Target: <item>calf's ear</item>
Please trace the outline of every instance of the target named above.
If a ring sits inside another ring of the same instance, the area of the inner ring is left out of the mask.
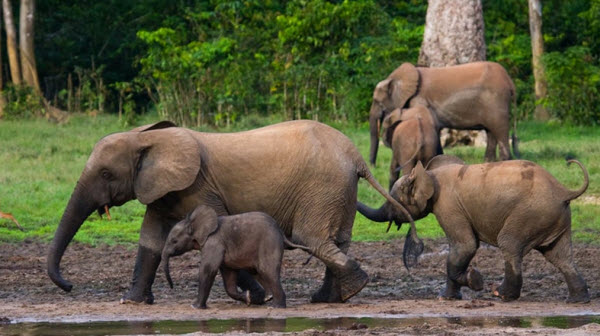
[[[427,205],[427,201],[433,196],[434,192],[434,185],[433,180],[427,173],[421,162],[419,161],[411,173],[411,179],[413,180],[412,197],[420,212],[421,212],[425,209]]]
[[[218,230],[218,218],[216,212],[211,208],[207,206],[201,205],[195,209],[192,216],[192,220],[189,224],[190,228],[188,228],[194,237],[194,238],[200,247],[203,247],[207,240],[209,236]]]

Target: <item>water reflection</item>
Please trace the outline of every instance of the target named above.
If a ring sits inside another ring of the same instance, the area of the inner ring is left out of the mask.
[[[490,327],[511,327],[515,328],[548,327],[567,329],[576,328],[589,323],[600,323],[600,315],[583,315],[579,316],[523,317],[459,317],[387,318],[361,318],[347,317],[324,319],[298,318],[276,319],[220,319],[193,321],[130,321],[75,323],[32,323],[0,324],[0,335],[46,335],[50,336],[69,335],[85,336],[89,335],[158,334],[181,334],[201,331],[207,333],[220,333],[238,331],[249,333],[280,332],[297,332],[309,329],[322,330],[342,330],[372,328],[392,328],[421,326],[425,324],[434,325],[453,325],[470,326],[483,328]]]

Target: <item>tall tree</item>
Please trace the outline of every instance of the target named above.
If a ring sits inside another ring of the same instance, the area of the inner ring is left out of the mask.
[[[484,60],[486,59],[486,47],[484,35],[484,24],[481,0],[428,0],[425,29],[418,62],[421,66],[440,67]]]
[[[34,89],[39,93],[40,89],[35,58],[34,47],[34,24],[35,4],[35,0],[21,0],[20,13],[20,21],[19,30],[20,46],[21,66],[23,79],[26,84]]]
[[[5,25],[6,34],[7,38],[7,52],[9,60],[9,64],[11,75],[12,82],[17,85],[21,84],[21,73],[19,61],[19,56],[17,43],[16,36],[16,32],[15,25],[13,19],[13,15],[12,6],[10,0],[2,0],[3,13]]]
[[[421,47],[418,63],[420,66],[441,67],[486,60],[486,46],[484,32],[484,24],[481,0],[429,0],[427,10],[423,41]],[[450,138],[443,142],[453,144],[457,142],[474,143],[479,135],[477,131],[450,131]]]
[[[547,84],[544,66],[541,59],[544,51],[544,44],[542,30],[542,5],[540,0],[529,0],[529,22],[531,39],[532,55],[532,65],[535,84],[534,89],[535,89],[536,107],[534,114],[534,118],[537,120],[548,120],[550,116],[545,107],[541,104],[537,103],[539,100],[547,96]]]

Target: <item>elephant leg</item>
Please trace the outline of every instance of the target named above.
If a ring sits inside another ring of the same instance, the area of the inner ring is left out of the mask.
[[[582,277],[576,268],[573,261],[572,252],[571,234],[570,230],[567,230],[554,242],[550,246],[537,248],[548,261],[558,268],[563,275],[567,284],[569,292],[567,303],[586,303],[590,302],[590,298],[585,280]]]
[[[265,291],[261,285],[257,282],[251,274],[244,270],[239,270],[237,278],[237,286],[241,288],[243,292],[249,291],[250,295],[250,303],[260,305],[266,303],[265,296]]]
[[[156,272],[161,260],[161,255],[164,244],[170,230],[175,221],[162,219],[149,207],[143,221],[140,234],[139,246],[133,273],[133,277],[130,290],[121,298],[121,303],[144,303],[151,304],[155,301],[151,289],[155,278]]]
[[[522,286],[522,259],[525,254],[529,252],[525,247],[527,244],[521,241],[512,235],[504,235],[501,230],[498,240],[498,245],[503,254],[505,261],[505,276],[501,285],[496,288],[493,292],[494,295],[499,297],[504,301],[511,301],[519,298]],[[516,226],[506,223],[504,227],[514,227]]]
[[[390,169],[389,188],[390,192],[394,184],[399,177],[399,170],[398,172],[399,165],[396,160],[395,157],[393,157],[391,162]]]
[[[225,267],[221,267],[220,271],[222,276],[225,289],[226,292],[232,299],[243,302],[249,305],[251,304],[250,297],[250,291],[239,292],[238,290],[237,283],[238,271]]]
[[[220,260],[217,258],[212,258],[203,256],[199,269],[200,269],[199,273],[198,294],[196,300],[192,303],[192,307],[198,309],[206,309],[207,307],[206,303],[216,275],[222,260]]]
[[[485,161],[488,162],[492,162],[496,161],[496,155],[497,139],[494,134],[494,133],[488,130],[486,130],[487,140],[487,142],[485,154]]]
[[[280,273],[280,266],[276,267],[271,267],[271,269],[261,270],[258,276],[261,284],[263,285],[265,289],[269,289],[273,296],[273,307],[280,308],[286,308],[286,297],[285,293],[281,284]]]
[[[366,272],[360,268],[359,263],[350,258],[331,240],[329,240],[317,248],[314,255],[324,262],[327,267],[324,282],[322,286],[311,298],[311,302],[344,302],[359,292],[368,283],[368,276]]]
[[[499,134],[495,134],[496,139],[497,139],[499,151],[499,155],[501,160],[510,160],[512,157],[510,151],[509,144],[508,129],[504,132]]]
[[[439,295],[440,299],[446,299],[450,300],[457,299],[462,299],[461,287],[466,286],[474,290],[478,291],[483,289],[483,280],[479,272],[472,268],[469,271],[469,264],[476,253],[479,246],[479,242],[467,220],[463,218],[453,218],[449,223],[445,220],[440,221],[440,224],[444,230],[450,242],[450,250],[447,259],[447,282],[446,286]],[[451,218],[449,215],[445,218]]]

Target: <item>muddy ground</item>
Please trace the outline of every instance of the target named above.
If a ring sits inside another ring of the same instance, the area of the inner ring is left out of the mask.
[[[55,322],[108,321],[127,320],[133,321],[307,317],[318,318],[360,316],[413,318],[426,316],[484,317],[600,314],[600,248],[596,246],[574,245],[576,263],[590,289],[592,303],[569,305],[563,303],[567,296],[567,287],[561,274],[535,250],[524,259],[524,282],[521,297],[517,302],[503,303],[491,295],[491,285],[501,282],[504,264],[499,249],[482,245],[473,263],[485,277],[486,289],[480,292],[463,289],[463,301],[438,301],[437,296],[445,282],[445,262],[447,247],[445,239],[426,241],[426,249],[417,267],[408,272],[402,265],[402,241],[353,243],[349,254],[358,260],[370,276],[370,282],[359,294],[344,304],[310,304],[308,301],[312,292],[320,285],[324,272],[324,265],[315,258],[303,266],[308,255],[300,250],[285,252],[282,272],[283,286],[288,298],[288,309],[275,309],[264,306],[247,307],[228,298],[224,292],[221,279],[217,278],[208,302],[209,309],[204,311],[194,310],[190,306],[197,289],[197,264],[201,255],[191,252],[181,257],[173,258],[171,268],[176,289],[169,289],[163,273],[159,270],[154,286],[155,305],[122,305],[117,302],[129,286],[136,253],[135,248],[101,246],[93,247],[72,243],[65,254],[62,264],[63,276],[75,284],[72,293],[65,293],[53,284],[46,275],[46,243],[28,242],[18,245],[0,244],[0,320],[5,323],[50,321]],[[504,333],[520,335],[529,334],[565,334],[563,330],[534,325],[528,328],[505,327],[492,324],[476,326],[421,321],[399,327],[365,328],[361,325],[330,331],[307,330],[300,334],[447,334],[487,334]],[[570,331],[575,334],[600,334],[600,325],[590,324]]]

